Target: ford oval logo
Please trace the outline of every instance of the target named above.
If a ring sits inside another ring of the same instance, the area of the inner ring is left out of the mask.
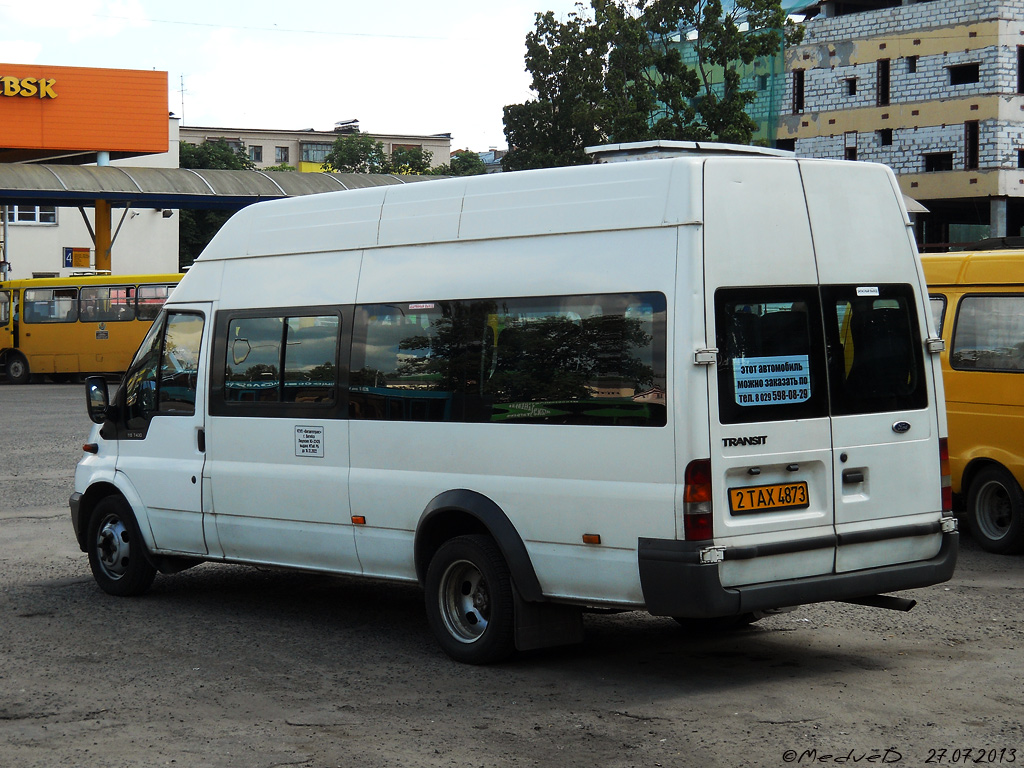
[[[904,421],[896,421],[892,426],[893,431],[899,434],[903,434],[907,432],[911,429],[911,423]]]

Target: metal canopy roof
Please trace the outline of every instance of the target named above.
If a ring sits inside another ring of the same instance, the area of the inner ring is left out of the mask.
[[[28,164],[0,164],[0,204],[47,205],[91,207],[96,199],[105,199],[114,207],[127,207],[163,209],[183,208],[236,210],[259,201],[350,189],[400,184],[437,178],[428,176],[205,170],[141,167]]]

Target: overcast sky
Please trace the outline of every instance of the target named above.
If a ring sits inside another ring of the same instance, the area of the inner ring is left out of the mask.
[[[38,0],[34,2],[0,0],[0,63],[164,70],[169,73],[169,109],[191,126],[330,130],[338,120],[359,119],[362,130],[379,133],[452,134],[452,147],[478,150],[504,146],[502,107],[530,98],[529,77],[524,68],[525,36],[533,27],[535,12],[552,10],[561,18],[575,7],[574,0],[441,0],[432,3],[409,0],[275,0]]]

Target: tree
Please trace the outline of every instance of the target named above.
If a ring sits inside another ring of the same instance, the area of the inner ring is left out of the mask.
[[[459,176],[481,175],[486,173],[487,168],[485,163],[480,157],[479,153],[469,150],[458,150],[452,156],[450,162],[448,175]]]
[[[388,160],[382,144],[367,133],[356,132],[339,136],[335,141],[332,149],[324,159],[323,166],[329,171],[345,173],[387,173]]]
[[[329,171],[345,173],[362,173],[412,175],[427,175],[437,173],[437,169],[431,168],[432,153],[420,147],[406,146],[396,146],[390,156],[385,152],[383,143],[366,133],[356,132],[338,137],[323,162],[323,167]]]
[[[469,150],[458,150],[452,154],[450,164],[435,166],[427,172],[432,175],[447,176],[462,176],[481,175],[487,173],[487,166],[480,157],[479,153]]]
[[[502,161],[505,170],[588,163],[584,148],[589,145],[660,139],[683,140],[712,140],[749,144],[757,126],[745,110],[755,92],[742,89],[737,63],[750,64],[756,57],[776,54],[783,40],[791,44],[799,41],[803,32],[788,20],[778,0],[736,0],[723,7],[723,0],[592,0],[589,14],[581,3],[563,24],[550,13],[536,15],[535,30],[527,36],[526,68],[532,75],[536,99],[505,108],[505,133],[511,149]]]
[[[179,225],[179,270],[190,266],[230,216],[232,212],[198,209],[181,209]],[[179,168],[226,170],[254,170],[255,164],[242,148],[232,148],[223,138],[216,141],[205,141],[199,145],[182,142],[179,146]]]

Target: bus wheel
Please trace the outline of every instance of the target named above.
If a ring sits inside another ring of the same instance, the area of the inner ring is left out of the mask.
[[[9,381],[13,384],[23,385],[28,383],[30,379],[30,372],[28,363],[25,357],[17,352],[13,352],[8,355],[6,366],[6,375]]]
[[[431,628],[444,651],[456,661],[472,664],[486,664],[503,660],[514,651],[514,614],[511,575],[499,549],[490,536],[470,535],[447,540],[439,549],[429,564],[425,582],[427,615]]]
[[[980,471],[972,481],[969,489],[967,507],[968,519],[973,536],[983,549],[998,554],[1014,554],[1024,549],[1024,492],[1011,474],[1001,467],[989,467]]]
[[[128,503],[119,496],[108,496],[98,503],[90,519],[87,542],[90,566],[96,581],[103,590],[110,594],[120,596],[131,596],[143,594],[151,585],[157,572],[145,557],[144,546],[135,517]]]

